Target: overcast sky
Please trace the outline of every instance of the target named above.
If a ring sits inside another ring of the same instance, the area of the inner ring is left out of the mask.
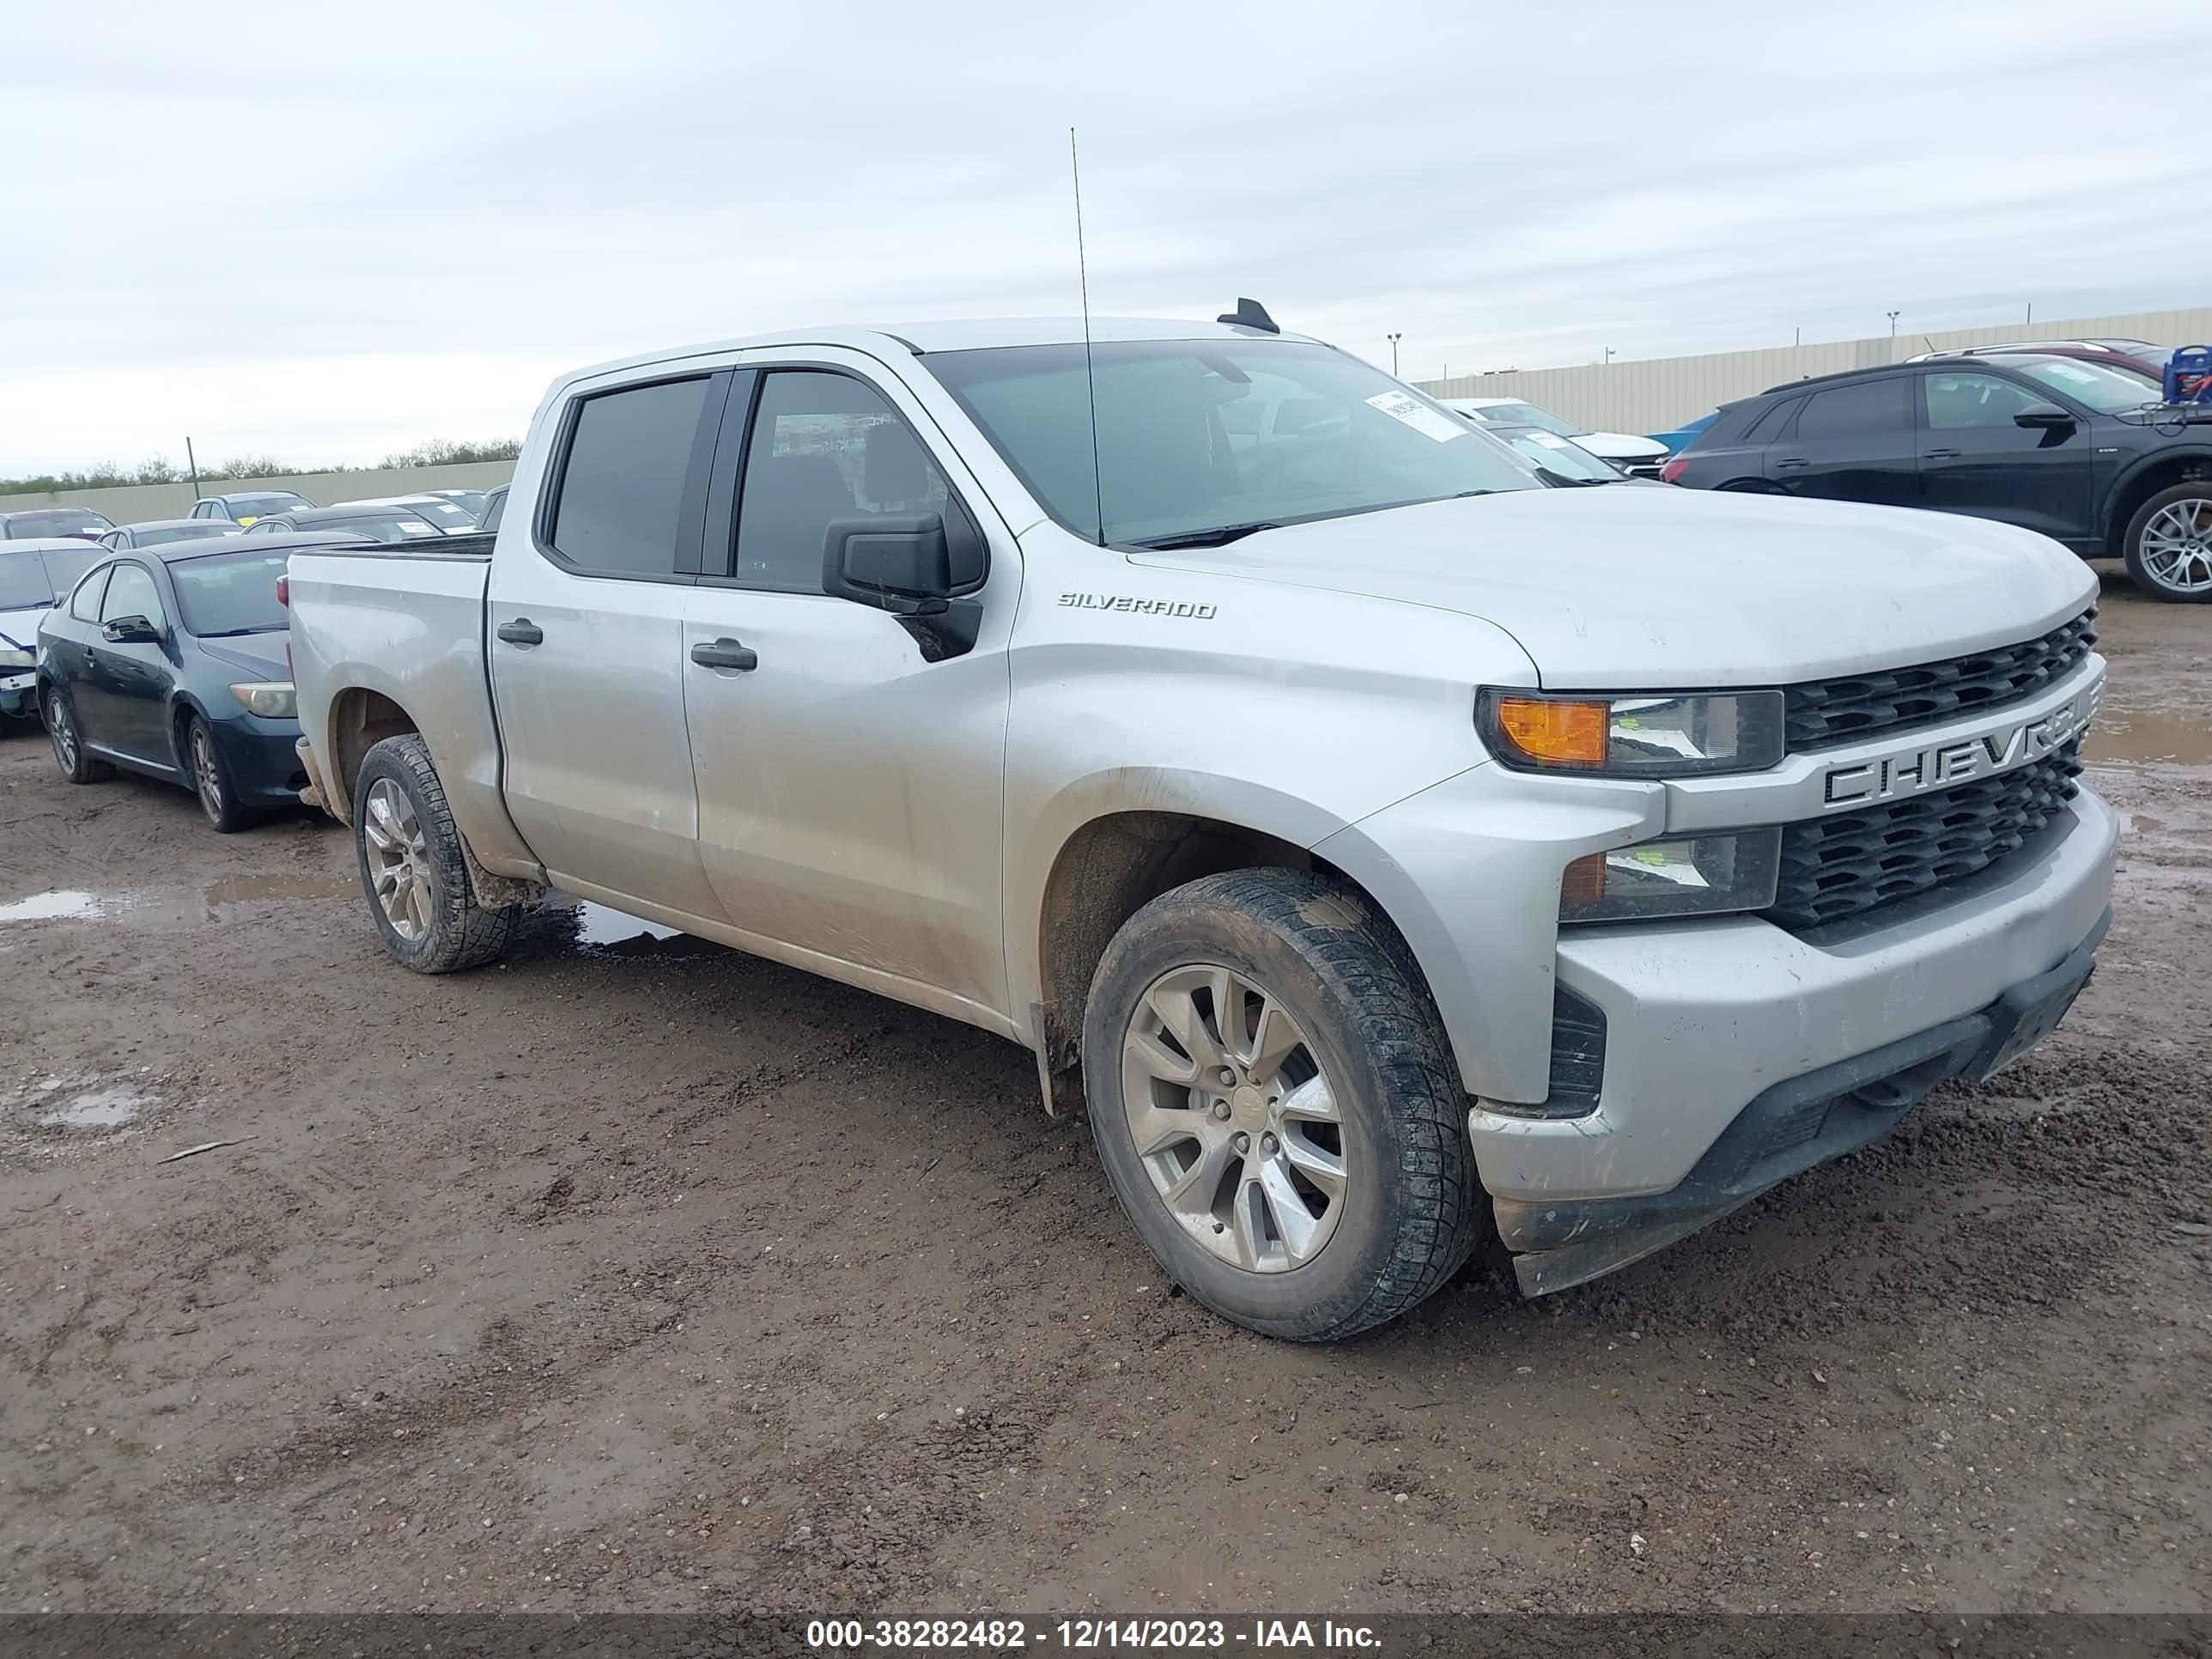
[[[840,5],[832,0],[321,5],[0,0],[0,475],[148,456],[271,454],[301,464],[371,460],[425,439],[520,435],[545,383],[562,368],[641,349],[810,322],[1073,312],[1078,300],[1066,137],[1079,128],[1094,312],[1209,317],[1250,293],[1284,322],[1389,364],[1388,331],[1401,331],[1405,375],[1641,357],[1872,334],[1996,323],[2212,301],[2202,103],[2212,80],[2212,6],[2197,0],[2122,3],[1636,4],[1058,4],[1027,0]]]

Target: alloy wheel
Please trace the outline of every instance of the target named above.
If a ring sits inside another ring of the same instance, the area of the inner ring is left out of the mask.
[[[427,839],[411,800],[392,779],[378,779],[371,787],[366,798],[362,831],[373,890],[387,922],[399,938],[412,945],[429,931],[434,895]]]
[[[58,691],[50,693],[46,702],[46,723],[57,762],[65,774],[74,774],[78,761],[79,742],[64,702]]]
[[[1208,1252],[1231,1266],[1255,1273],[1283,1273],[1310,1262],[1328,1243],[1341,1216],[1346,1193],[1346,1152],[1336,1096],[1312,1044],[1284,1003],[1255,980],[1220,964],[1200,963],[1176,967],[1156,979],[1139,1000],[1124,1036],[1121,1102],[1136,1152],[1168,1212]]]
[[[2141,567],[2151,579],[2171,592],[2193,593],[2212,590],[2212,496],[2187,498],[2169,503],[2152,516],[2143,527],[2138,544]]]
[[[196,789],[207,817],[220,823],[224,811],[222,785],[211,737],[204,726],[195,721],[191,728],[189,747]]]

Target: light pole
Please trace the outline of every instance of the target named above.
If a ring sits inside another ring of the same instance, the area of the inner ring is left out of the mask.
[[[1890,337],[1893,343],[1897,334],[1898,320],[1901,313],[1899,310],[1890,310],[1887,313],[1890,326]]]
[[[1402,332],[1391,332],[1386,336],[1392,348],[1393,377],[1397,379],[1399,373],[1399,360],[1398,343],[1403,337]]]
[[[1609,347],[1604,348],[1603,361],[1605,365],[1608,367],[1612,358],[1615,354],[1615,349]]]

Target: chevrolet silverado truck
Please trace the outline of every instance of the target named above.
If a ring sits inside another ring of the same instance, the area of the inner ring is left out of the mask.
[[[286,585],[310,793],[352,826],[365,899],[393,959],[433,974],[492,962],[548,885],[975,1025],[1032,1050],[1047,1109],[1085,1109],[1103,1171],[1135,1231],[1177,1283],[1226,1318],[1285,1339],[1339,1339],[1413,1308],[1495,1230],[1531,1295],[1573,1285],[1650,1254],[1790,1176],[1881,1136],[1944,1079],[1986,1078],[2049,1034],[2083,985],[2108,922],[2116,814],[2078,783],[2080,741],[2100,697],[2092,574],[2056,542],[2007,525],[1903,509],[1560,482],[1419,392],[1248,306],[1216,323],[1024,321],[809,331],[637,357],[558,380],[536,415],[495,538],[293,554]]]

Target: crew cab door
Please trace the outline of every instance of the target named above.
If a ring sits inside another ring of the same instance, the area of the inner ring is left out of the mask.
[[[700,505],[728,375],[705,373],[618,386],[575,397],[565,411],[537,516],[503,532],[489,571],[486,644],[502,744],[507,811],[534,855],[561,884],[617,902],[626,898],[710,919],[720,913],[699,856],[697,804],[684,709],[684,629],[694,602]]]
[[[2078,418],[2069,427],[2022,428],[2013,417],[2033,404],[2056,404],[2052,394],[1987,370],[1945,370],[1925,373],[1919,379],[1922,425],[1920,505],[1933,510],[1966,514],[2013,524],[2065,541],[2085,544],[2094,541],[2094,441],[2087,418]]]
[[[860,354],[818,349],[804,363],[764,360],[732,396],[714,469],[696,614],[685,625],[684,687],[698,787],[705,870],[732,924],[750,934],[1004,1012],[1006,988],[1000,894],[1003,762],[1010,680],[1005,644],[1020,575],[1012,546],[972,478],[907,390]],[[971,590],[982,620],[973,646],[823,591],[826,526],[832,519],[936,512],[965,530],[966,558],[955,557],[956,591]],[[1000,537],[1002,557],[989,568],[984,535]]]
[[[1900,374],[1833,385],[1811,392],[1798,410],[1793,427],[1769,447],[1765,458],[1766,477],[1787,493],[1810,497],[1900,506],[1917,506],[1919,501],[1915,418],[1911,399],[1911,376]]]

